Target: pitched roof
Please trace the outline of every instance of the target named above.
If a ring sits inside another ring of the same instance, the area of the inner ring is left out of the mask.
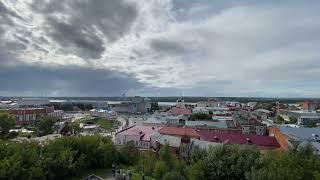
[[[316,135],[320,136],[320,128],[310,128],[302,127],[298,128],[282,126],[279,128],[282,133],[286,134],[292,138],[296,140],[302,141],[307,140],[313,140],[313,135]]]
[[[146,126],[133,126],[129,128],[118,133],[117,134],[128,136],[140,136],[141,140],[148,141],[149,141],[152,134],[157,132],[160,129],[156,127]]]
[[[198,133],[201,137],[201,141],[202,140],[213,142],[223,142],[229,144],[251,144],[259,146],[263,146],[280,147],[280,146],[275,137],[267,136],[248,135],[232,133],[210,132],[199,131]],[[250,142],[247,141],[249,140]]]
[[[172,136],[168,135],[164,135],[159,133],[154,133],[151,137],[152,140],[155,141],[159,142],[161,145],[165,145],[167,144],[171,147],[176,147],[176,148],[180,147],[181,141],[181,137]]]
[[[228,128],[226,121],[187,121],[185,122],[186,126],[190,127],[205,126],[211,127],[224,128]]]
[[[180,115],[190,115],[192,114],[192,110],[186,107],[172,107],[171,109],[167,111],[169,114]]]
[[[186,127],[164,127],[159,130],[159,133],[169,135],[178,136],[182,136],[186,135],[190,137],[200,138],[200,136],[194,129]]]

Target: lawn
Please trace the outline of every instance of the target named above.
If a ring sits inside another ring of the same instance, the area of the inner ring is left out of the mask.
[[[100,126],[104,129],[108,131],[111,131],[116,128],[120,126],[120,122],[118,121],[114,121],[103,119],[97,118],[93,120],[95,121],[94,122]]]

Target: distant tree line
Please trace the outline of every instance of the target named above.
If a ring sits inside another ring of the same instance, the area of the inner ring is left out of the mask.
[[[92,104],[76,103],[59,103],[55,102],[48,105],[53,106],[54,106],[55,109],[66,111],[73,111],[78,109],[79,110],[85,111],[93,109],[93,105]]]

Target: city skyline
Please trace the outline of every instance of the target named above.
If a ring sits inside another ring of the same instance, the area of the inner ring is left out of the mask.
[[[274,0],[262,2],[257,0],[227,1],[193,0],[189,1],[179,0],[138,0],[112,0],[108,1],[100,0],[85,1],[67,0],[56,1],[10,0],[2,0],[0,6],[0,96],[41,96],[46,92],[51,96],[104,96],[121,96],[124,92],[129,96],[179,96],[182,91],[184,96],[239,97],[320,97],[320,85],[319,81],[320,63],[318,50],[320,39],[317,34],[320,30],[320,2],[284,1],[279,2]]]

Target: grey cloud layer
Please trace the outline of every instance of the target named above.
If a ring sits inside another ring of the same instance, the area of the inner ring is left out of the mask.
[[[122,0],[92,0],[90,1],[86,0],[82,1],[72,0],[60,0],[58,1],[52,0],[47,3],[43,1],[35,1],[32,6],[35,11],[43,14],[46,18],[45,25],[49,25],[46,30],[49,36],[63,47],[65,48],[65,54],[72,53],[84,58],[91,58],[95,59],[100,58],[107,44],[104,43],[102,38],[107,38],[107,43],[111,43],[122,37],[130,28],[137,15],[137,10],[133,3],[129,3]],[[99,31],[103,33],[104,37],[99,37],[98,35]]]
[[[14,67],[10,66],[0,66],[0,83],[1,81],[0,92],[1,95],[18,95],[40,96],[47,92],[52,96],[87,96],[89,95],[100,96],[109,95],[118,96],[122,93],[145,87],[132,76],[125,74],[120,74],[117,72],[105,70],[97,70],[86,68],[76,67],[61,67],[55,68],[25,65],[22,64]]]
[[[0,83],[6,85],[0,87],[0,93],[19,92],[30,94],[51,89],[53,94],[62,95],[72,95],[72,91],[79,95],[118,95],[121,90],[150,95],[177,95],[176,92],[183,91],[185,95],[236,96],[320,96],[318,78],[320,67],[318,48],[320,44],[320,23],[319,2],[308,3],[296,0],[271,1],[246,0],[242,1],[232,0],[221,1],[217,0],[168,0],[164,1],[152,0],[44,0],[17,0],[16,5],[9,0],[4,0],[0,4],[0,63],[6,64],[0,68]],[[6,76],[16,82],[6,81]],[[28,85],[28,79],[36,79]]]

